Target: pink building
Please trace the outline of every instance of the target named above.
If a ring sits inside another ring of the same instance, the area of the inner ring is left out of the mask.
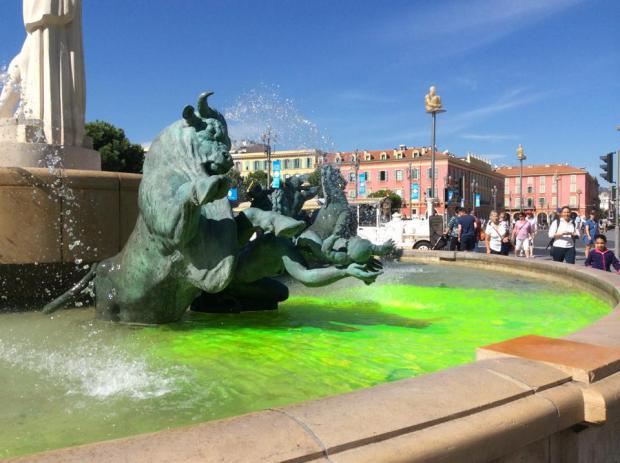
[[[571,166],[567,164],[547,164],[545,165],[524,165],[522,181],[523,193],[523,209],[532,209],[536,211],[540,221],[547,220],[550,213],[555,212],[557,208],[567,205],[572,209],[583,215],[588,211],[599,208],[598,189],[598,181],[584,169]],[[520,197],[521,198],[519,179],[520,171],[520,166],[499,167],[498,172],[505,176],[504,195],[504,209],[515,212],[521,209]]]
[[[351,203],[380,190],[391,190],[403,198],[402,214],[408,216],[426,214],[426,198],[431,196],[431,150],[427,147],[417,147],[413,148],[402,146],[397,149],[331,153],[327,154],[327,161],[339,166],[342,173],[348,181],[346,192]],[[436,209],[439,214],[443,214],[447,207],[463,204],[467,207],[475,209],[482,216],[487,216],[491,209],[502,206],[504,177],[493,169],[490,163],[473,155],[460,158],[450,153],[437,152],[435,182],[436,192],[435,197],[439,199]]]

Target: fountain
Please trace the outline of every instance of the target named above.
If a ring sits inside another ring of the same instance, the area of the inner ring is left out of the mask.
[[[575,461],[611,461],[618,453],[620,370],[620,284],[614,275],[552,263],[478,254],[406,251],[401,262],[378,261],[393,249],[389,241],[378,247],[358,237],[343,191],[344,180],[337,168],[327,165],[321,170],[325,203],[312,221],[299,220],[302,200],[313,193],[295,180],[284,181],[282,190],[256,193],[254,206],[235,215],[226,197],[230,142],[226,118],[209,106],[206,92],[152,143],[142,176],[96,172],[96,164],[79,165],[91,171],[63,169],[77,166],[71,153],[88,145],[74,125],[53,126],[42,116],[35,124],[18,117],[11,130],[37,136],[20,140],[38,147],[46,168],[36,169],[25,148],[10,152],[12,166],[0,169],[0,213],[4,219],[0,225],[0,306],[7,310],[0,317],[0,458],[18,457],[16,461],[357,461],[557,461],[556,449],[575,449]],[[61,3],[27,0],[24,5],[74,8],[71,19],[42,29],[28,27],[27,51],[38,34],[68,40],[79,59],[78,32],[80,1],[68,0]],[[78,116],[83,113],[78,91],[73,102]],[[226,112],[241,121],[240,110]]]
[[[0,458],[150,432],[266,409],[285,410],[278,407],[393,381],[395,386],[418,375],[471,361],[476,346],[524,334],[564,335],[608,313],[609,305],[594,296],[568,288],[560,294],[549,291],[544,282],[518,277],[506,278],[503,271],[443,266],[427,262],[387,263],[387,278],[381,279],[382,267],[376,258],[391,251],[391,242],[379,247],[355,236],[352,218],[343,193],[344,180],[337,169],[327,164],[321,169],[325,202],[312,225],[272,210],[253,207],[235,215],[226,196],[228,185],[224,174],[231,166],[226,120],[206,101],[211,93],[203,93],[196,107],[186,106],[181,119],[163,130],[150,148],[138,197],[139,213],[135,227],[121,253],[94,265],[80,282],[45,308],[48,313],[72,304],[81,308],[44,315],[38,312],[4,314],[0,326],[0,383],[4,385],[0,402],[5,418],[0,426]],[[280,209],[296,215],[294,190]],[[132,440],[111,443],[124,457],[132,452],[123,446]],[[110,459],[110,445],[102,443],[104,454],[97,458]],[[242,425],[252,433],[261,432],[262,426]],[[41,458],[67,459],[61,450],[57,457],[44,454]],[[229,301],[235,310],[219,310]],[[252,460],[250,449],[240,459]],[[87,301],[94,294],[95,308]],[[327,291],[313,287],[331,285]]]

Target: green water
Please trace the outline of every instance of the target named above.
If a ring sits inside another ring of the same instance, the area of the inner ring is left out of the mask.
[[[399,266],[388,270],[378,285],[368,286],[347,280],[327,289],[310,290],[293,285],[292,296],[277,312],[247,313],[233,315],[191,314],[181,323],[155,328],[134,328],[93,321],[92,309],[64,311],[51,319],[37,313],[1,315],[0,328],[0,457],[9,456],[164,429],[332,395],[429,372],[471,361],[478,346],[525,334],[566,335],[609,312],[609,305],[585,293],[555,287],[553,293],[546,285],[530,280],[481,271],[431,266]]]

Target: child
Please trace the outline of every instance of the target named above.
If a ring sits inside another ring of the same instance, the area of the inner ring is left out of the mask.
[[[611,250],[606,248],[606,239],[605,235],[597,234],[594,239],[595,248],[588,255],[585,262],[586,266],[606,271],[610,271],[610,267],[613,266],[616,272],[620,274],[620,262]]]

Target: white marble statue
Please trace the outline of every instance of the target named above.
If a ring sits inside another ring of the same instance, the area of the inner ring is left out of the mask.
[[[45,138],[43,141],[48,144],[80,147],[84,145],[85,86],[81,15],[81,0],[23,0],[23,16],[27,37],[20,53],[11,61],[8,71],[8,80],[5,84],[0,95],[0,118],[16,118],[41,121]]]

